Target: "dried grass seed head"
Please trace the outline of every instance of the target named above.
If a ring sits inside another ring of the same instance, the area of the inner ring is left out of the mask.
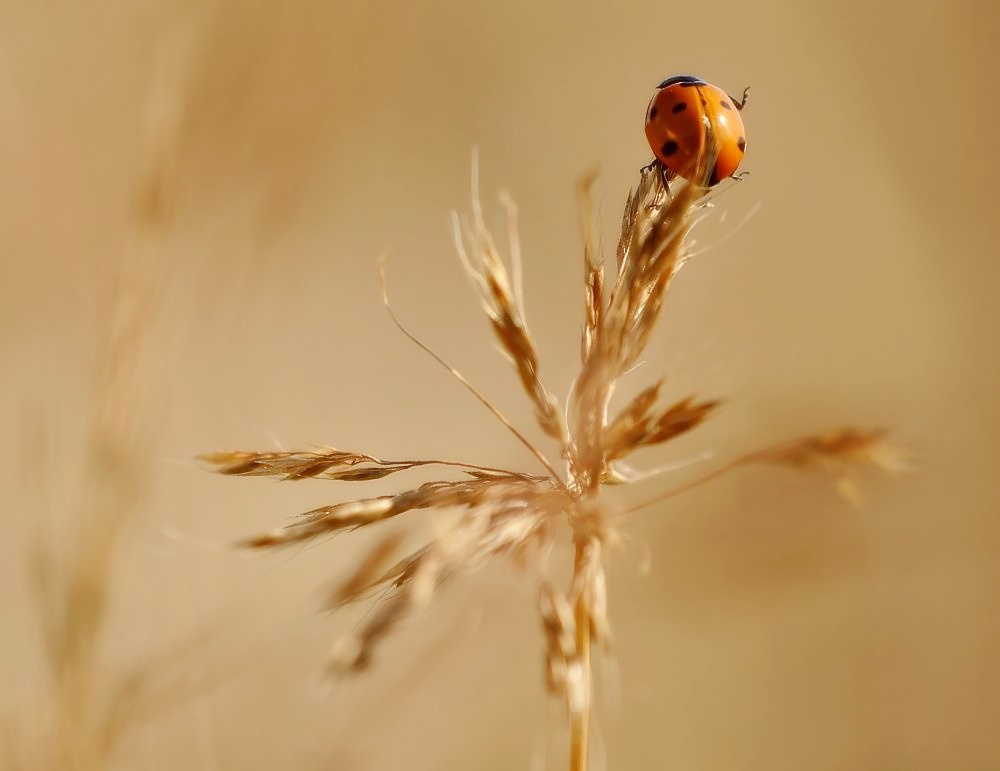
[[[691,252],[691,231],[706,210],[705,185],[679,182],[668,191],[661,168],[646,168],[626,202],[614,269],[610,277],[592,232],[590,194],[593,178],[586,178],[579,187],[584,266],[584,298],[580,370],[563,407],[542,382],[537,347],[527,325],[521,288],[521,253],[514,205],[505,199],[510,259],[509,269],[484,221],[474,175],[472,219],[466,226],[454,217],[455,245],[495,336],[515,370],[545,435],[557,442],[568,469],[565,481],[542,452],[520,433],[487,397],[400,322],[388,302],[384,273],[380,267],[384,303],[399,329],[449,371],[531,451],[548,473],[540,475],[444,460],[387,461],[368,454],[325,448],[296,452],[224,452],[203,456],[219,473],[293,480],[318,478],[347,482],[371,481],[435,466],[461,471],[462,479],[431,481],[395,494],[349,500],[313,509],[281,529],[246,540],[244,546],[267,548],[306,541],[326,534],[367,527],[418,509],[458,510],[452,524],[400,558],[400,537],[391,535],[377,541],[348,576],[329,595],[330,607],[374,596],[378,598],[375,612],[353,633],[336,645],[330,661],[335,668],[356,671],[369,665],[380,642],[408,615],[427,604],[443,581],[500,556],[523,562],[533,553],[538,567],[540,617],[545,638],[546,680],[551,690],[563,696],[574,726],[585,725],[590,703],[589,644],[611,645],[604,555],[621,541],[619,513],[600,493],[602,486],[628,479],[616,465],[640,448],[664,443],[694,428],[713,413],[719,402],[690,396],[662,405],[662,379],[642,390],[609,418],[616,383],[637,364],[659,319],[670,283]],[[700,478],[658,496],[659,501],[752,462],[824,469],[845,486],[858,463],[896,469],[900,465],[879,432],[848,430],[783,443],[739,458]],[[548,555],[566,530],[571,534],[577,556],[567,592],[556,589],[549,578]],[[712,158],[703,158],[700,178],[707,180]]]

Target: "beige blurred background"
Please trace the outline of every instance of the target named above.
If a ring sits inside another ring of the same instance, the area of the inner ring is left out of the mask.
[[[611,248],[625,193],[649,155],[640,122],[653,86],[668,74],[691,71],[737,93],[749,82],[747,180],[725,191],[701,237],[708,250],[681,275],[637,386],[664,371],[673,395],[725,396],[729,406],[689,438],[641,458],[651,466],[713,450],[720,459],[780,439],[840,424],[885,425],[918,454],[917,474],[901,481],[871,476],[862,508],[852,509],[821,478],[766,469],[744,471],[636,517],[630,547],[611,562],[611,599],[618,657],[602,670],[595,768],[631,770],[1000,769],[1000,571],[997,257],[999,14],[991,3],[760,2],[755,4],[392,2],[29,3],[4,1],[0,29],[0,461],[4,535],[0,540],[0,737],[11,746],[45,740],[46,675],[27,563],[33,537],[43,532],[60,548],[75,543],[84,436],[114,274],[122,254],[163,266],[136,425],[148,474],[122,542],[104,656],[111,674],[136,664],[153,672],[166,693],[126,736],[115,769],[492,769],[565,767],[559,710],[543,696],[540,635],[529,580],[505,565],[452,584],[432,609],[397,633],[369,676],[330,687],[318,678],[327,648],[361,613],[318,614],[324,588],[351,565],[364,533],[293,553],[242,555],[228,543],[354,491],[324,481],[295,485],[208,476],[190,458],[204,450],[328,444],[394,457],[444,456],[530,469],[532,460],[460,387],[393,329],[379,303],[375,263],[386,246],[395,307],[417,332],[484,389],[522,426],[531,414],[492,342],[450,244],[448,211],[467,209],[471,148],[479,146],[484,200],[499,227],[496,193],[507,189],[520,205],[528,309],[549,384],[564,394],[576,366],[580,262],[573,183],[596,164],[606,247]],[[133,193],[151,157],[162,173],[167,228],[136,242]],[[635,501],[671,484],[665,479],[621,495]]]

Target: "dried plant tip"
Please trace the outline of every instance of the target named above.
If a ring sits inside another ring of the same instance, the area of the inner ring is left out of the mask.
[[[698,426],[722,402],[715,400],[696,402],[694,397],[688,397],[676,403],[655,418],[651,413],[655,405],[662,380],[641,392],[619,413],[606,430],[605,447],[606,466],[602,481],[608,481],[616,475],[611,463],[624,457],[640,447],[659,444],[670,440]]]
[[[431,465],[438,465],[459,468],[471,476],[484,477],[530,478],[531,476],[503,469],[443,460],[383,460],[367,454],[344,451],[334,448],[323,448],[311,451],[264,452],[224,451],[202,455],[197,458],[216,467],[213,471],[227,475],[250,476],[272,476],[291,481],[314,478],[344,481],[370,481],[384,478],[394,473]]]
[[[402,540],[400,535],[395,533],[381,539],[370,549],[365,557],[348,578],[338,585],[330,595],[326,605],[327,609],[334,609],[359,598],[369,590],[388,580],[386,572]]]
[[[407,580],[396,587],[392,595],[377,607],[375,612],[357,632],[341,639],[331,652],[329,663],[332,671],[361,671],[371,663],[375,648],[392,630],[396,625],[412,611],[426,604],[441,579],[441,562],[434,550],[428,550],[412,561],[409,567]]]
[[[602,319],[604,308],[604,262],[599,251],[599,246],[593,232],[592,225],[593,218],[591,189],[596,178],[596,172],[592,171],[584,176],[578,184],[578,202],[584,257],[584,322],[581,343],[581,361],[585,363],[591,355]]]
[[[334,532],[349,528],[356,528],[395,516],[418,506],[422,498],[414,490],[400,495],[358,500],[318,508],[302,515],[304,521],[290,525],[282,529],[262,534],[242,542],[242,546],[253,548],[280,546],[307,540],[321,534]]]
[[[637,190],[629,196],[622,222],[622,232],[618,248],[618,269],[614,285],[602,300],[586,299],[587,306],[600,308],[599,323],[585,324],[583,348],[587,354],[580,373],[574,383],[568,412],[571,441],[568,452],[571,471],[577,487],[593,493],[607,474],[611,441],[618,443],[614,452],[623,453],[648,432],[644,429],[627,436],[626,424],[631,422],[627,413],[614,431],[618,434],[612,441],[607,430],[607,411],[616,381],[638,360],[658,319],[664,295],[684,250],[684,240],[692,224],[699,196],[694,186],[681,184],[677,192],[667,195],[658,172],[644,172]],[[640,403],[632,408],[643,415],[653,406]],[[592,262],[588,262],[588,271],[596,270]]]
[[[483,475],[476,478],[454,482],[432,482],[398,494],[345,502],[317,508],[303,514],[298,521],[278,530],[260,535],[243,542],[243,546],[253,548],[280,546],[308,540],[319,535],[360,527],[397,516],[410,510],[429,508],[444,508],[452,506],[474,506],[490,501],[524,497],[529,500],[549,493],[553,489],[550,480],[516,476]]]
[[[667,409],[652,425],[649,432],[639,442],[644,445],[658,444],[674,438],[690,430],[700,424],[721,402],[717,400],[712,400],[701,402],[696,402],[694,397],[687,397]]]
[[[824,468],[867,465],[879,468],[890,473],[902,473],[910,470],[909,453],[887,440],[887,433],[882,429],[843,428],[794,440],[764,451],[760,454],[760,460],[798,468]]]
[[[331,478],[344,478],[343,474],[351,474],[359,464],[382,464],[380,460],[368,455],[343,451],[333,448],[314,451],[265,452],[223,451],[202,455],[197,458],[215,467],[215,471],[222,474],[248,476],[275,476],[288,480],[322,477]],[[393,464],[389,473],[400,469]]]
[[[404,617],[427,604],[441,582],[446,578],[499,555],[518,554],[529,545],[547,542],[550,536],[545,526],[552,512],[551,506],[561,506],[562,493],[542,493],[533,505],[526,505],[523,498],[484,501],[478,508],[473,508],[448,531],[440,535],[427,545],[380,575],[378,571],[388,558],[389,547],[396,544],[379,544],[335,596],[340,604],[354,600],[380,587],[387,587],[387,593],[373,617],[356,633],[339,644],[332,659],[335,668],[352,671],[364,668],[373,658],[375,647]]]
[[[512,318],[506,315],[496,317],[491,316],[490,320],[495,334],[507,352],[518,373],[523,388],[533,403],[537,422],[545,433],[562,442],[564,431],[558,402],[543,386],[538,376],[538,362],[533,343],[526,330],[514,323]]]
[[[454,227],[456,249],[466,270],[480,291],[482,306],[491,323],[495,335],[517,371],[524,390],[534,405],[537,422],[545,433],[561,442],[565,441],[565,431],[558,402],[543,385],[538,374],[539,363],[536,348],[528,329],[521,300],[483,218],[477,190],[473,190],[473,209],[474,213],[473,224],[463,230],[456,216]],[[519,265],[519,250],[514,210],[511,204],[508,208],[511,249]]]
[[[892,474],[904,473],[910,469],[909,452],[889,441],[883,429],[843,428],[818,435],[808,436],[770,448],[752,456],[755,461],[777,464],[793,468],[822,470],[834,479],[839,491],[849,499],[856,502],[860,496],[854,472],[860,467],[870,466]]]

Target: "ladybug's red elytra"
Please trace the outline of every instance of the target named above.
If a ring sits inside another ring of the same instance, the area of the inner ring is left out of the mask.
[[[651,149],[668,176],[677,175],[693,181],[705,152],[714,152],[716,158],[705,183],[710,187],[735,174],[746,150],[746,134],[740,112],[745,104],[750,89],[745,89],[742,100],[736,100],[721,89],[693,75],[676,75],[661,82],[647,107],[645,130]]]

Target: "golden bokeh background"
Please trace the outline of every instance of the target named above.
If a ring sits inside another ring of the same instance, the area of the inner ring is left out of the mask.
[[[625,770],[986,769],[1000,768],[1000,490],[997,217],[1000,12],[990,3],[719,2],[706,6],[645,2],[271,2],[3,3],[0,32],[0,401],[5,427],[0,459],[4,536],[0,541],[0,739],[27,768],[52,713],[29,557],[39,534],[60,550],[79,542],[84,442],[116,268],[135,248],[162,270],[140,383],[141,497],[121,537],[102,655],[108,676],[138,665],[159,683],[158,696],[125,735],[114,769],[335,769],[347,771],[564,768],[559,710],[543,693],[540,635],[530,581],[506,564],[449,584],[432,608],[400,629],[364,678],[330,685],[318,677],[329,645],[362,613],[318,614],[325,586],[348,569],[368,535],[356,534],[293,553],[243,555],[229,543],[353,491],[329,481],[286,485],[206,475],[191,458],[205,450],[329,444],[388,457],[452,457],[533,470],[532,459],[444,372],[393,329],[377,298],[376,259],[390,246],[389,281],[397,313],[525,427],[531,411],[494,346],[450,243],[449,211],[467,211],[471,150],[477,145],[487,214],[500,229],[499,190],[519,203],[529,317],[551,388],[565,394],[577,364],[581,266],[574,181],[596,165],[605,247],[611,249],[625,193],[648,156],[641,119],[653,86],[670,73],[692,71],[736,93],[749,82],[747,180],[726,190],[700,236],[706,251],[680,275],[636,386],[665,372],[670,394],[727,398],[725,410],[674,446],[647,452],[649,466],[714,452],[718,460],[769,442],[843,424],[885,425],[917,454],[916,473],[905,479],[868,478],[862,507],[851,508],[819,477],[761,468],[738,473],[636,516],[629,547],[610,564],[616,656],[602,669],[594,767]],[[135,239],[135,192],[149,163],[158,163],[163,230]],[[660,479],[619,497],[635,501],[671,484]]]

